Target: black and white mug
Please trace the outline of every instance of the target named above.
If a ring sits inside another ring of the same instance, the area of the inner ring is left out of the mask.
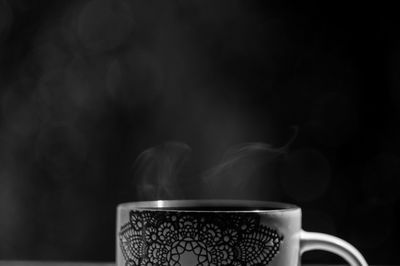
[[[344,240],[327,234],[306,232],[301,229],[301,209],[295,205],[273,202],[230,200],[173,200],[165,201],[132,202],[120,204],[117,209],[116,256],[116,266],[131,266],[142,265],[155,266],[159,265],[178,266],[218,266],[222,265],[245,266],[259,266],[263,265],[278,266],[297,266],[301,264],[301,254],[306,251],[319,249],[332,252],[342,257],[352,266],[367,266],[365,259],[354,247]]]

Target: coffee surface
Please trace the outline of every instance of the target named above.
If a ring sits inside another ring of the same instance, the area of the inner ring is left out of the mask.
[[[267,207],[269,206],[261,207],[239,206],[196,206],[188,207],[185,206],[181,207],[159,207],[145,208],[143,209],[153,210],[157,210],[178,211],[200,211],[209,212],[217,211],[215,212],[222,211],[233,211],[231,212],[238,211],[261,211],[282,210],[287,208],[279,207]]]

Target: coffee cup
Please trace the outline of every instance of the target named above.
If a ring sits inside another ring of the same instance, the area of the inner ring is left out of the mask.
[[[117,206],[116,255],[116,266],[155,266],[159,265],[178,266],[218,266],[222,265],[245,266],[259,266],[263,265],[278,266],[296,266],[301,265],[301,256],[304,252],[312,250],[324,250],[337,254],[347,261],[351,266],[367,266],[365,259],[356,248],[344,240],[328,234],[302,231],[301,222],[302,211],[300,207],[290,204],[274,202],[235,200],[161,200],[124,203]]]

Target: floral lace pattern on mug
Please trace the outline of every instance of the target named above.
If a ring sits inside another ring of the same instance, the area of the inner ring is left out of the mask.
[[[120,228],[119,237],[119,244],[127,266],[156,266],[160,265],[177,266],[218,266],[227,265],[240,266],[267,265],[278,252],[283,238],[277,231],[261,224],[259,215],[255,213],[224,213],[214,214],[187,212],[130,211],[130,221]]]

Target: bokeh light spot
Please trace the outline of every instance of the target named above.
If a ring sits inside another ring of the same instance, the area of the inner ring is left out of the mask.
[[[53,178],[67,181],[68,180],[79,178],[86,166],[87,154],[87,146],[84,137],[77,129],[70,125],[64,124],[55,124],[47,127],[43,127],[39,134],[35,144],[35,150],[37,161],[41,163],[44,168],[47,169]]]
[[[79,38],[83,43],[86,48],[96,52],[101,52],[113,49],[122,44],[128,37],[132,31],[133,27],[133,16],[126,2],[118,0],[98,0],[88,2],[81,12],[78,19],[78,34]]]

